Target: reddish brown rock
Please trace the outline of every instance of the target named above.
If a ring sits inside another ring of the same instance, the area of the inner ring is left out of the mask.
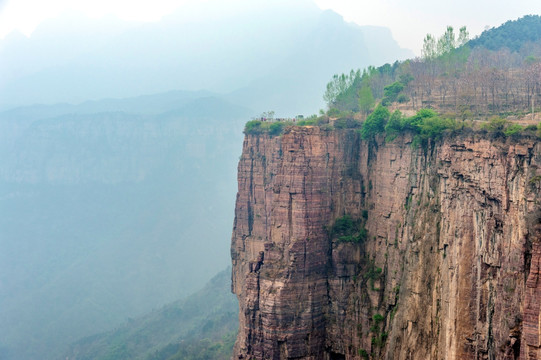
[[[401,137],[392,142],[362,142],[354,131],[325,131],[318,128],[293,127],[277,138],[264,135],[246,137],[238,171],[239,188],[232,241],[233,291],[239,296],[240,328],[234,352],[234,359],[362,359],[368,356],[373,359],[540,359],[541,239],[535,217],[526,216],[539,210],[539,188],[530,180],[539,174],[541,164],[540,143],[532,139],[491,140],[476,133],[449,138],[425,149],[411,147],[411,138]],[[344,242],[330,236],[329,231],[335,220],[346,214],[362,223],[369,235],[360,243]]]

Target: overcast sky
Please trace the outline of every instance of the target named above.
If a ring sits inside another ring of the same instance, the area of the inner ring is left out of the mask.
[[[541,14],[541,0],[455,0],[451,1],[417,0],[314,0],[321,9],[333,9],[347,20],[362,25],[378,25],[390,28],[394,37],[402,47],[409,48],[419,55],[425,33],[430,33],[439,36],[448,24],[457,28],[466,25],[472,35],[480,34],[486,26],[497,26],[509,19],[515,19],[527,14]],[[151,1],[125,0],[0,0],[0,39],[16,28],[25,34],[30,35],[36,26],[43,20],[57,16],[61,13],[70,10],[75,10],[86,14],[90,17],[98,18],[112,13],[120,18],[133,21],[157,21],[164,15],[185,4],[197,0],[155,0]],[[242,5],[242,0],[223,0],[219,2],[229,9]],[[266,0],[250,0],[251,3]],[[290,0],[291,3],[299,0]]]

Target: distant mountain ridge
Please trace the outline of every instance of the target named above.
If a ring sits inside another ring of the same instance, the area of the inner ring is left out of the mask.
[[[236,335],[238,324],[238,303],[236,297],[230,292],[230,285],[231,267],[217,274],[200,290],[183,300],[168,304],[157,310],[138,318],[132,319],[113,330],[108,332],[87,337],[72,344],[69,351],[65,357],[70,360],[103,360],[107,359],[124,360],[165,360],[173,357],[182,347],[184,352],[191,347],[202,351],[206,350],[198,342],[204,339],[210,344],[216,344],[225,336],[229,336],[229,347],[221,350],[227,359],[231,356],[233,343]]]
[[[49,104],[63,102],[75,103],[107,97],[122,98],[169,91],[173,89],[196,90],[204,89],[225,94],[233,92],[229,99],[260,112],[271,109],[293,115],[298,112],[315,112],[324,105],[318,91],[333,74],[347,68],[376,65],[413,56],[411,52],[400,48],[386,28],[363,27],[347,23],[338,15],[329,10],[321,11],[310,1],[304,1],[294,6],[281,6],[260,2],[246,10],[212,22],[193,21],[183,22],[188,15],[180,11],[164,18],[162,22],[139,25],[117,23],[111,19],[94,22],[113,34],[108,38],[103,36],[104,31],[91,33],[91,21],[80,19],[83,26],[79,27],[65,20],[59,26],[51,22],[38,28],[29,40],[13,36],[0,43],[0,108],[38,103]],[[196,6],[188,12],[209,11],[213,1]],[[270,96],[274,99],[260,101]]]
[[[126,319],[189,294],[229,263],[228,250],[235,184],[235,165],[242,140],[241,129],[252,111],[205,93],[187,94],[168,93],[161,96],[94,102],[95,113],[87,103],[77,107],[63,105],[14,109],[0,114],[0,226],[0,346],[1,360],[54,359],[68,343],[84,336],[109,329]],[[139,102],[149,106],[146,113],[132,114],[119,110],[132,103],[136,110]],[[201,265],[202,258],[212,259],[212,263]],[[50,117],[39,118],[39,111]],[[65,110],[71,113],[57,115]]]
[[[226,14],[217,13],[218,0],[192,3],[192,8],[164,17],[161,22],[138,25],[118,22],[115,18],[93,21],[77,17],[52,20],[38,28],[30,39],[14,34],[0,43],[0,110],[0,210],[0,359],[5,360],[56,359],[70,342],[93,333],[106,331],[125,320],[187,295],[229,263],[229,245],[236,187],[235,170],[242,143],[243,123],[264,111],[275,110],[278,116],[309,115],[324,106],[322,98],[325,83],[336,72],[407,56],[384,28],[361,27],[345,22],[337,14],[322,11],[310,0],[245,1],[245,7],[225,9]]]

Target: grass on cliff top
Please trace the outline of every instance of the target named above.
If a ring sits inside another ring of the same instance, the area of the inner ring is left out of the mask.
[[[363,140],[372,140],[381,135],[388,143],[402,134],[408,133],[414,136],[413,146],[421,145],[425,146],[428,142],[440,139],[447,134],[457,133],[467,129],[477,130],[491,134],[495,136],[510,137],[523,134],[527,135],[541,137],[541,123],[524,127],[500,116],[493,116],[487,121],[482,123],[477,127],[472,121],[439,114],[433,109],[419,109],[415,115],[405,116],[398,109],[391,113],[388,108],[380,104],[362,122],[356,119],[354,114],[350,112],[345,113],[337,112],[332,108],[327,115],[319,116],[313,116],[304,120],[296,121],[292,120],[270,121],[252,120],[247,123],[244,130],[244,134],[268,134],[272,137],[281,135],[288,126],[317,126],[327,131],[345,129],[357,129]],[[339,116],[333,119],[329,114]]]
[[[281,135],[287,127],[292,126],[302,127],[305,126],[316,126],[324,130],[345,129],[360,128],[362,123],[354,118],[355,113],[350,112],[345,113],[331,114],[313,115],[304,119],[267,119],[263,120],[257,119],[253,119],[247,122],[244,129],[244,134],[256,135],[261,134],[269,134],[271,137]],[[338,116],[333,118],[333,115]]]

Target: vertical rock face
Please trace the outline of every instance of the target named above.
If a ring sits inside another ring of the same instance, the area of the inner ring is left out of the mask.
[[[426,149],[411,147],[407,135],[387,144],[383,141],[363,142],[354,131],[324,131],[318,128],[293,127],[279,137],[247,135],[238,171],[239,185],[232,242],[233,292],[238,295],[240,307],[240,327],[234,353],[236,359],[541,359],[541,217],[539,193],[541,185],[541,146],[535,139],[489,139],[486,135],[470,134],[450,137]],[[367,233],[354,239],[337,236],[332,229],[345,214]]]

